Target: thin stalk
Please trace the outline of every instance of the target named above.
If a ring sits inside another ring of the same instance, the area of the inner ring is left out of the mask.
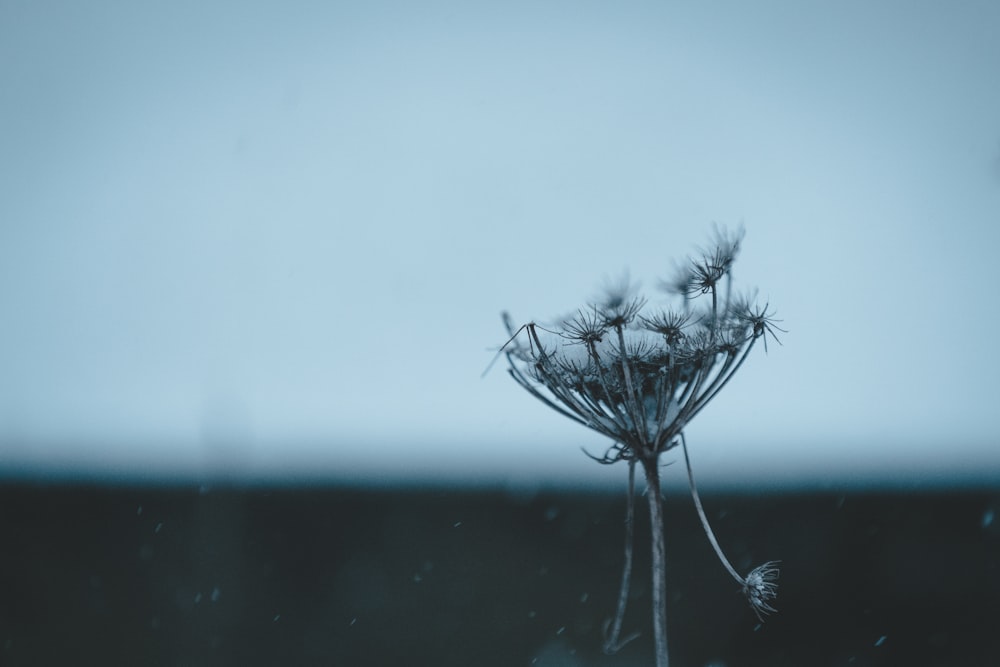
[[[597,373],[600,385],[604,392],[608,409],[614,413],[616,422],[624,433],[629,433],[627,408],[622,408],[625,410],[624,414],[620,413],[618,407],[612,397],[612,393],[609,389],[604,373],[604,367],[597,352],[596,345],[589,343],[588,349],[597,368]]]
[[[746,582],[735,569],[724,554],[711,528],[699,497],[695,483],[685,438],[683,432],[680,435],[689,479],[689,483],[694,503],[705,532],[720,561],[732,577],[742,586],[746,586]]]
[[[656,667],[669,667],[666,619],[666,584],[665,577],[666,571],[665,548],[658,462],[658,456],[654,455],[642,461],[646,478],[652,537],[652,609]]]
[[[647,430],[645,422],[645,417],[639,406],[639,401],[634,389],[631,376],[629,364],[628,365],[622,326],[617,326],[616,328],[619,345],[619,354],[626,387],[628,408],[632,413],[632,417],[635,432],[639,437],[640,442],[643,446],[647,444]]]
[[[711,287],[712,301],[712,325],[711,330],[713,334],[713,340],[716,330],[716,324],[718,320],[718,301],[716,285],[713,283]]]
[[[634,632],[620,640],[621,630],[626,609],[629,592],[633,559],[634,529],[634,497],[635,459],[628,460],[629,468],[628,489],[626,519],[626,530],[624,552],[624,564],[616,613],[613,621],[610,625],[610,633],[606,632],[609,624],[605,623],[605,639],[603,647],[604,654],[613,655],[639,636],[639,632]]]

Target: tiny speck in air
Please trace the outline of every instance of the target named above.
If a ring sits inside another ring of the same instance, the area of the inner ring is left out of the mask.
[[[983,528],[989,527],[993,522],[995,518],[995,512],[991,509],[987,509],[983,515],[981,524]]]
[[[580,601],[582,603],[586,603],[589,598],[589,593],[584,592],[581,596]]]
[[[418,573],[413,575],[413,579],[414,583],[420,583],[422,580],[422,576]]]
[[[277,622],[280,618],[280,614],[276,614],[273,619],[273,622]]]
[[[462,521],[458,521],[453,524],[453,528],[457,528],[461,526],[462,525]]]
[[[556,632],[556,635],[562,635],[565,631],[565,626],[561,626]]]
[[[888,637],[884,635],[880,637],[879,637],[874,644],[875,647],[879,647],[884,644],[887,638]]]
[[[756,624],[753,630],[755,632],[759,631],[762,627],[762,625],[763,624],[760,623]]]
[[[155,526],[154,533],[159,533],[163,527],[163,523],[160,522]]]
[[[353,627],[356,623],[357,622],[357,618],[355,616],[351,621],[349,625],[349,627]]]
[[[219,588],[215,587],[212,592],[210,598],[213,603],[217,602],[221,596],[221,592]]]
[[[140,504],[137,508],[136,514],[137,516],[141,516],[143,511],[143,508]]]
[[[195,595],[194,600],[195,605],[200,604],[200,603],[202,599],[203,595],[199,592]]]

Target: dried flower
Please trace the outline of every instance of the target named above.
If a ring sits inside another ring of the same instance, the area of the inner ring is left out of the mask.
[[[769,561],[759,566],[750,572],[745,579],[742,589],[758,618],[763,621],[763,616],[776,611],[768,602],[777,596],[777,580],[779,576],[778,561]]]
[[[617,442],[628,455],[615,457],[652,461],[676,444],[676,438],[693,417],[699,413],[741,366],[758,338],[774,334],[775,325],[770,313],[720,299],[718,281],[730,272],[742,235],[732,235],[718,231],[719,245],[691,264],[697,292],[711,295],[711,306],[683,313],[666,311],[646,316],[641,314],[647,300],[631,294],[632,290],[626,283],[609,290],[602,301],[577,311],[577,315],[548,333],[532,322],[515,332],[508,326],[511,338],[506,347],[512,377],[528,391],[548,404],[560,404],[560,412]]]
[[[660,283],[669,293],[682,296],[682,313],[666,310],[648,315],[642,314],[647,302],[626,278],[607,288],[601,298],[578,310],[576,315],[551,330],[530,322],[515,330],[508,314],[503,315],[510,339],[500,350],[508,358],[510,375],[529,393],[561,414],[609,438],[612,443],[602,456],[591,456],[603,464],[629,461],[630,479],[629,512],[632,506],[631,477],[635,463],[641,465],[646,478],[653,539],[653,603],[657,666],[667,666],[665,615],[665,564],[660,501],[659,458],[666,451],[683,444],[692,495],[707,534],[722,563],[741,586],[757,616],[775,611],[769,602],[776,597],[778,570],[774,561],[763,564],[743,578],[730,566],[710,529],[695,486],[683,430],[727,384],[744,363],[758,339],[777,338],[779,328],[766,303],[761,307],[748,298],[732,298],[732,268],[742,246],[743,230],[732,233],[717,226],[711,246],[682,266],[672,280]],[[606,650],[624,645],[619,636],[628,583],[626,574],[614,627],[605,642]],[[631,546],[626,547],[626,573],[630,572]]]

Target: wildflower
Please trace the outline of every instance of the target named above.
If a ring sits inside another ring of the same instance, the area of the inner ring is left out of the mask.
[[[778,561],[769,561],[755,568],[745,577],[741,577],[724,554],[710,526],[698,494],[694,479],[686,442],[682,433],[681,439],[692,497],[705,532],[722,565],[739,584],[753,611],[761,622],[766,614],[777,612],[769,603],[777,596],[777,580],[779,576]]]
[[[773,312],[768,312],[769,303],[762,306],[745,302],[737,308],[736,314],[737,318],[744,322],[752,328],[753,335],[764,338],[765,352],[767,348],[767,336],[771,336],[780,346],[781,342],[774,331],[788,332],[778,327],[776,323],[781,321],[773,319]]]
[[[757,567],[748,574],[744,582],[743,591],[759,619],[763,620],[763,615],[777,611],[769,605],[769,601],[775,598],[777,594],[777,581],[779,574],[776,561],[770,561]]]
[[[605,290],[603,297],[578,310],[576,315],[551,330],[530,322],[515,331],[508,314],[503,316],[510,338],[502,349],[509,363],[508,372],[525,390],[556,411],[613,441],[602,456],[587,455],[602,463],[630,462],[629,513],[632,506],[632,471],[637,463],[646,476],[653,542],[653,608],[657,666],[667,666],[665,619],[665,567],[660,500],[659,456],[679,445],[683,445],[692,495],[707,534],[722,563],[739,584],[758,617],[774,611],[770,603],[776,595],[778,571],[775,562],[767,562],[742,578],[723,554],[709,526],[697,494],[683,430],[729,382],[746,360],[758,339],[777,338],[778,325],[767,303],[762,308],[747,298],[732,299],[732,268],[742,246],[743,232],[716,228],[712,245],[682,266],[672,280],[660,283],[669,293],[682,296],[682,312],[666,310],[648,315],[642,313],[647,303],[626,278]],[[618,638],[626,595],[622,595],[612,634],[605,639],[606,651],[625,645]],[[630,545],[626,550],[626,573],[631,569]],[[627,591],[627,576],[623,576],[623,591]]]
[[[602,316],[599,316],[596,308],[591,312],[578,311],[578,315],[564,325],[564,334],[567,339],[580,343],[588,347],[602,342],[607,331],[607,327]]]
[[[681,341],[684,335],[684,329],[691,319],[691,314],[680,314],[669,311],[665,311],[656,314],[650,317],[641,316],[640,319],[644,327],[651,331],[658,333],[664,336],[666,344],[671,346],[676,344]]]

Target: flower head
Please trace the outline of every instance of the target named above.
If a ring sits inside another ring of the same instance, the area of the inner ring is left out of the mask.
[[[781,342],[775,332],[787,333],[787,331],[777,326],[777,322],[782,321],[774,319],[774,313],[768,311],[769,304],[765,303],[762,307],[758,304],[752,304],[745,300],[742,304],[738,304],[734,310],[737,318],[751,327],[753,338],[764,338],[765,352],[767,348],[767,337],[769,336],[781,346]]]
[[[589,311],[579,310],[577,315],[563,324],[564,335],[568,340],[577,342],[589,347],[602,342],[607,332],[607,326],[603,317],[598,314],[596,307]]]
[[[746,358],[757,337],[769,332],[773,337],[774,321],[766,309],[754,310],[742,303],[730,303],[728,290],[718,291],[717,282],[730,274],[742,240],[742,231],[732,234],[717,228],[713,245],[686,268],[683,312],[667,310],[644,316],[645,301],[627,275],[606,287],[602,297],[550,331],[530,323],[513,333],[506,352],[512,376],[529,392],[561,413],[615,441],[616,459],[631,458],[653,459],[676,444],[676,437],[729,380]],[[702,294],[711,294],[704,307],[697,298]],[[544,342],[538,331],[549,333]]]
[[[779,575],[778,561],[769,561],[757,567],[746,576],[743,586],[743,592],[757,616],[761,621],[766,614],[777,612],[770,604],[770,601],[777,597],[777,582]]]
[[[674,345],[684,338],[684,329],[689,323],[691,319],[691,313],[678,313],[670,311],[664,311],[648,317],[644,316],[640,316],[640,320],[642,324],[646,329],[661,334],[665,339],[668,345]]]
[[[688,267],[673,284],[675,288],[680,287],[680,291],[689,298],[702,294],[714,293],[717,289],[718,283],[725,277],[730,275],[732,267],[739,253],[744,233],[742,227],[733,234],[724,228],[716,226],[714,232],[713,243],[706,249],[702,250],[697,258],[689,260]]]

